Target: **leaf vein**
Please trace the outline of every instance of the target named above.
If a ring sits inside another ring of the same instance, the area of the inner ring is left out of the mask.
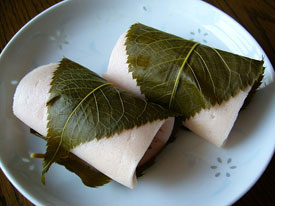
[[[186,56],[178,72],[177,77],[175,81],[175,82],[171,95],[169,103],[169,108],[171,108],[172,102],[174,97],[176,93],[177,88],[179,84],[180,79],[182,71],[183,71],[184,67],[188,60],[190,56],[194,50],[199,44],[200,43],[194,43],[192,47]]]
[[[105,86],[110,85],[112,84],[110,83],[107,83],[103,84],[97,87],[87,94],[74,109],[66,121],[61,133],[60,140],[59,144],[58,144],[57,148],[52,157],[46,165],[44,166],[43,171],[47,171],[45,170],[51,165],[53,161],[56,156],[56,155],[60,149],[61,145],[63,140],[64,132],[68,124],[68,123],[79,107],[88,97],[96,91]]]

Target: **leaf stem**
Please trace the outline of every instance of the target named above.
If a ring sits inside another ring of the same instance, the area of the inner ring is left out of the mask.
[[[45,154],[39,153],[31,153],[30,157],[33,158],[43,158],[41,159],[45,158]]]

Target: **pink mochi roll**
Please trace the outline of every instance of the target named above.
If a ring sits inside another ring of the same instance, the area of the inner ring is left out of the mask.
[[[252,87],[248,87],[245,91],[241,91],[234,97],[233,97],[226,102],[222,102],[219,106],[218,104],[214,106],[209,109],[203,109],[197,114],[187,120],[182,124],[186,127],[199,136],[205,139],[219,147],[223,145],[227,138],[237,118],[239,112],[248,94]],[[127,56],[125,43],[126,41],[126,32],[119,37],[119,38],[112,51],[107,72],[103,75],[107,80],[112,82],[124,89],[134,94],[144,98],[136,81],[132,76],[132,72],[129,72],[129,66],[127,63]]]
[[[102,138],[100,141],[95,139],[89,142],[77,146],[70,151],[72,153],[112,179],[130,188],[136,187],[136,170],[137,166],[143,164],[157,154],[164,146],[169,138],[173,128],[174,122],[174,118],[169,118],[166,120],[157,120],[153,122],[121,132],[120,134],[116,134],[109,138]],[[14,115],[27,125],[42,135],[47,137],[47,116],[48,116],[46,104],[50,95],[49,92],[54,71],[55,71],[59,64],[48,64],[35,69],[26,75],[19,83],[14,94],[13,109]]]

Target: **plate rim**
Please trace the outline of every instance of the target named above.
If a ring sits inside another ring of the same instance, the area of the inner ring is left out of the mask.
[[[7,52],[6,52],[16,39],[20,36],[22,32],[29,28],[32,23],[36,21],[42,16],[47,14],[53,10],[59,7],[64,6],[72,0],[64,0],[57,3],[44,10],[35,16],[25,24],[16,32],[14,36],[10,39],[1,52],[0,57],[0,62],[5,56]],[[16,181],[14,179],[7,169],[0,160],[0,166],[0,167],[5,175],[15,188],[26,198],[31,202],[36,205],[43,205],[43,202],[39,201],[39,200],[24,189],[23,186]],[[271,68],[270,68],[275,74],[275,70],[270,60],[265,52],[261,46],[248,30],[236,20],[228,14],[213,5],[209,3],[204,1],[199,1],[204,4],[205,4],[212,9],[216,10],[220,13],[226,16],[228,20],[230,20],[239,26],[251,39],[259,48],[265,55],[265,58],[268,59],[268,63]],[[242,191],[236,197],[232,198],[232,201],[229,201],[229,205],[232,205],[245,195],[257,182],[261,177],[267,168],[274,155],[275,151],[275,142],[272,146],[271,151],[265,165],[263,165],[261,172],[257,173],[255,180],[253,181]],[[275,78],[273,83],[275,84]],[[273,138],[275,139],[275,135]],[[2,159],[0,155],[0,159]]]
[[[42,16],[55,9],[68,3],[71,0],[64,0],[62,1],[57,3],[49,7],[41,12],[35,16],[22,26],[8,42],[3,49],[0,54],[0,63],[5,56],[7,52],[6,52],[16,39],[20,36],[22,32],[26,30],[33,22],[37,20]],[[2,162],[2,158],[0,155],[0,167],[3,172],[12,185],[26,198],[32,203],[36,205],[43,205],[43,202],[40,202],[36,196],[31,195],[28,191],[23,188],[23,186],[16,181],[14,179]]]

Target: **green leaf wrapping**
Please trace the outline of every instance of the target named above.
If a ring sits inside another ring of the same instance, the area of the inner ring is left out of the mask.
[[[56,163],[65,167],[65,168],[79,176],[82,181],[86,186],[91,187],[101,186],[110,182],[112,180],[111,179],[99,171],[98,170],[79,158],[75,155],[73,153],[69,152],[66,156],[59,158],[57,162]],[[30,132],[36,136],[46,141],[47,141],[47,137],[45,137],[40,134],[34,130],[30,128]],[[33,153],[32,156],[35,156],[35,153]]]
[[[52,163],[57,162],[62,162],[63,158],[67,157],[70,150],[82,143],[88,142],[94,139],[100,139],[106,137],[110,137],[115,134],[131,128],[140,126],[153,121],[165,119],[174,114],[165,109],[161,106],[135,97],[128,93],[118,89],[93,72],[82,66],[68,59],[63,58],[53,75],[53,79],[51,83],[50,96],[49,100],[47,104],[48,110],[48,123],[47,148],[43,164],[42,179],[44,183],[44,175],[48,170]]]
[[[86,186],[91,187],[101,186],[110,182],[112,180],[111,179],[90,165],[73,154],[74,153],[68,152],[67,156],[59,158],[57,162],[58,164],[62,165],[67,169],[79,176],[82,181]]]
[[[264,70],[263,65],[263,61],[259,61],[223,51],[172,35],[138,23],[131,26],[126,36],[126,40],[125,44],[128,57],[129,71],[133,73],[133,77],[136,81],[142,92],[150,101],[155,102],[183,115],[187,118],[193,116],[203,108],[209,108],[217,103],[219,104],[236,95],[239,91],[244,90],[255,83],[262,74]]]

